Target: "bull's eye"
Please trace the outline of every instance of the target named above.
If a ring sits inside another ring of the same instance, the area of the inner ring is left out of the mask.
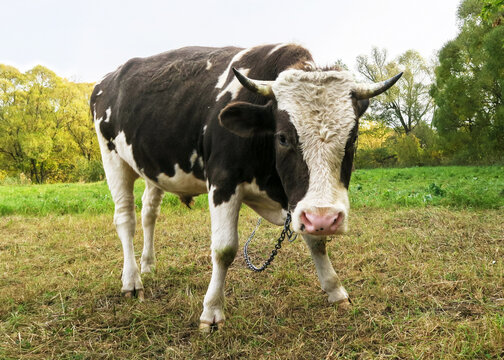
[[[285,146],[289,146],[286,136],[282,134],[279,134],[278,137],[278,141],[280,145]]]

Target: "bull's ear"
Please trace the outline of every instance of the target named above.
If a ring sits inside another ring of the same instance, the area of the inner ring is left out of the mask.
[[[235,134],[242,137],[248,137],[261,134],[272,134],[275,130],[275,124],[272,100],[265,105],[259,105],[243,102],[236,102],[228,105],[219,113],[219,121],[221,125]]]

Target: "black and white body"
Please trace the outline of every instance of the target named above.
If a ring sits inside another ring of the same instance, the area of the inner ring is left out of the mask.
[[[350,73],[336,69],[320,69],[315,66],[309,52],[299,45],[281,45],[267,45],[244,49],[232,47],[222,48],[188,47],[145,58],[132,59],[107,76],[95,86],[91,99],[91,106],[108,184],[115,204],[114,220],[124,253],[124,265],[122,275],[122,291],[129,296],[136,293],[139,298],[143,298],[143,286],[133,250],[133,238],[136,225],[133,192],[134,181],[140,177],[145,179],[146,187],[142,199],[142,224],[144,231],[144,245],[140,263],[142,273],[150,272],[155,260],[153,239],[154,227],[164,192],[176,193],[187,205],[193,196],[207,192],[211,217],[211,246],[213,269],[200,320],[202,329],[206,331],[213,324],[222,324],[225,318],[223,311],[225,275],[238,250],[238,213],[243,202],[267,220],[278,225],[283,225],[288,210],[292,211],[292,227],[295,232],[302,234],[311,252],[322,287],[328,294],[330,302],[348,305],[348,295],[338,279],[325,250],[325,236],[346,231],[349,213],[348,187],[350,179],[359,118],[367,108],[369,98],[383,92],[395,83],[400,75],[379,84],[358,84]]]

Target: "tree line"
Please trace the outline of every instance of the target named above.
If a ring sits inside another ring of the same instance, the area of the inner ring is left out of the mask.
[[[358,167],[443,165],[488,164],[504,164],[504,0],[463,0],[458,7],[457,16],[459,24],[459,32],[456,38],[446,43],[439,52],[437,59],[429,63],[413,50],[409,50],[395,59],[387,60],[387,51],[374,48],[369,55],[362,55],[357,58],[357,70],[363,77],[373,81],[384,80],[403,70],[405,74],[392,89],[379,97],[371,104],[371,108],[362,120],[356,162]]]
[[[459,32],[456,38],[446,43],[432,62],[426,61],[416,50],[408,50],[394,59],[389,59],[386,49],[373,48],[369,53],[356,58],[356,70],[363,79],[375,82],[384,80],[403,70],[403,76],[395,86],[372,101],[370,108],[361,120],[355,167],[410,166],[460,164],[504,164],[504,0],[462,0],[458,9]],[[94,181],[104,178],[98,146],[88,105],[93,84],[72,82],[60,77],[45,67],[37,66],[23,74],[12,66],[0,65],[0,182],[15,179],[37,183],[79,181]],[[348,68],[339,61],[340,66]]]
[[[37,66],[23,74],[14,67],[0,64],[0,180],[11,177],[19,177],[35,183],[79,181],[91,181],[100,179],[103,173],[100,163],[99,151],[89,109],[89,99],[93,84],[71,82],[58,76],[50,70],[42,66]]]

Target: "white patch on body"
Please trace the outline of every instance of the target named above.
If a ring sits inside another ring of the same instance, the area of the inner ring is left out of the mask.
[[[191,168],[193,168],[196,161],[198,157],[198,155],[196,151],[197,150],[193,150],[192,155],[191,153],[190,160]]]
[[[171,177],[163,173],[159,174],[157,179],[159,187],[165,191],[171,192],[178,195],[194,196],[207,192],[206,182],[197,178],[191,173],[186,173],[180,168],[178,164],[175,164],[174,168],[175,172],[174,176]]]
[[[220,76],[216,85],[216,89],[217,88],[221,89],[225,84],[230,72],[231,68],[235,62],[239,61],[243,56],[249,52],[252,48],[248,48],[241,51],[236,54],[232,59],[228,65],[226,69]]]
[[[227,93],[231,93],[231,100],[234,100],[238,95],[240,91],[243,87],[239,81],[236,77],[234,77],[231,82],[227,85],[227,87],[220,92],[216,97],[216,101],[219,101],[221,97],[225,95]],[[251,69],[243,69],[241,68],[237,70],[244,75],[247,76],[250,70]]]
[[[190,160],[191,168],[193,168],[197,160],[199,167],[202,168],[203,168],[204,164],[203,163],[203,158],[197,154],[196,150],[193,150],[192,155],[191,153]]]
[[[261,216],[270,222],[276,225],[283,225],[287,214],[287,211],[282,208],[281,204],[271,199],[266,192],[260,189],[256,182],[255,177],[251,183],[243,183],[242,186],[244,196],[242,201],[245,203]]]
[[[203,135],[206,133],[207,125],[204,125],[202,133],[203,133]]]
[[[111,111],[111,107],[109,107],[106,109],[106,113],[105,118],[103,121],[108,123],[110,120]]]
[[[301,225],[300,220],[301,211],[316,211],[321,208],[331,208],[344,213],[344,222],[340,228],[342,232],[346,230],[349,207],[348,192],[340,180],[341,164],[344,156],[346,142],[356,121],[350,92],[355,85],[354,77],[349,73],[344,71],[320,71],[306,72],[299,70],[288,70],[281,73],[273,84],[272,88],[278,103],[278,109],[288,112],[290,119],[297,131],[304,159],[308,167],[310,177],[308,190],[304,198],[297,204],[293,217],[293,228],[299,231]]]
[[[206,66],[206,70],[210,70],[212,67],[212,62],[211,64],[210,60],[207,60]]]
[[[122,131],[118,133],[118,134],[113,141],[114,145],[115,145],[115,149],[121,158],[138,174],[142,175],[142,171],[137,165],[134,159],[132,145],[127,143],[125,133]]]
[[[289,45],[290,44],[282,43],[277,45],[271,50],[270,51],[267,56],[270,56],[278,50],[284,47]]]
[[[96,96],[100,96],[103,92],[101,89],[96,95]]]

